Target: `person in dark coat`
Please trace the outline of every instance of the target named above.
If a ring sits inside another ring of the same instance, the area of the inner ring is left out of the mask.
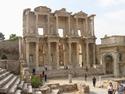
[[[36,71],[34,67],[32,70],[33,75],[37,74],[36,73]]]
[[[47,81],[47,76],[46,71],[44,75],[45,81],[46,83]]]
[[[93,81],[93,85],[95,88],[96,84],[96,80],[95,75],[92,80]]]
[[[87,74],[85,72],[84,78],[85,76],[85,81],[87,81]]]

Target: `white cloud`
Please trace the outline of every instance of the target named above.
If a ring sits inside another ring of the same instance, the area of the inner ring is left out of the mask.
[[[0,32],[2,32],[6,35],[7,39],[9,35],[13,33],[15,33],[18,35],[22,35],[22,15],[23,9],[27,8],[31,8],[32,9],[37,6],[41,5],[42,6],[47,6],[51,8],[53,9],[51,10],[57,10],[64,7],[65,8],[69,11],[73,12],[77,12],[81,10],[89,14],[91,13],[95,13],[97,15],[95,18],[95,31],[97,38],[101,38],[102,37],[106,34],[110,35],[119,34],[125,34],[125,32],[123,32],[125,29],[125,19],[124,21],[125,13],[125,0],[88,0],[67,0],[69,1],[63,0],[2,0],[2,2],[0,2],[0,13],[1,11],[0,20]],[[109,7],[114,5],[117,5],[117,7],[111,7]],[[121,4],[122,4],[122,6],[118,6]]]
[[[121,21],[122,20],[123,21],[122,17],[123,19],[125,16],[125,9],[123,10],[118,10],[109,12],[105,14],[105,17],[113,20]]]
[[[125,35],[125,25],[124,27],[125,23],[125,19],[124,21],[125,14],[125,10],[116,10],[118,11],[113,11],[105,13],[104,12],[104,16],[103,14],[96,18],[95,23],[96,35],[98,38],[97,42],[100,43],[99,38],[105,37],[104,36],[106,33],[108,36],[115,35]]]
[[[97,0],[98,4],[100,4],[102,6],[106,7],[107,6],[118,5],[124,3],[125,3],[125,0]]]

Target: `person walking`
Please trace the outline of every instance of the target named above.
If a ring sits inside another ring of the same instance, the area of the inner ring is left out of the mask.
[[[108,94],[113,94],[113,90],[114,92],[113,87],[113,86],[111,82],[110,82],[108,86]]]
[[[124,94],[125,92],[125,87],[120,83],[118,83],[117,92],[119,94]]]
[[[85,80],[86,82],[87,80],[87,74],[86,72],[84,76]]]
[[[93,81],[93,85],[95,88],[96,84],[96,77],[94,76],[92,80]]]

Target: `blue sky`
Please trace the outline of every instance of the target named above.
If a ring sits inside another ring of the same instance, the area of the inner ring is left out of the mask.
[[[107,36],[116,35],[125,35],[125,18],[124,20],[125,14],[125,0],[1,0],[0,3],[0,32],[4,33],[7,39],[11,33],[19,35],[17,36],[22,36],[22,15],[23,9],[28,8],[29,8],[33,9],[34,7],[41,6],[47,6],[51,8],[53,12],[54,11],[62,8],[66,8],[68,12],[73,12],[73,13],[81,11],[81,10],[85,12],[89,15],[94,14],[96,14],[95,21],[95,34],[97,38],[97,43],[100,43],[100,38],[104,37],[105,34],[109,35]]]

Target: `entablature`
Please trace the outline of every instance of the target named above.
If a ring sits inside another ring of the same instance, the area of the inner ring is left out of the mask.
[[[74,18],[86,18],[88,14],[84,13],[86,12],[81,11],[79,12],[74,14]]]
[[[51,9],[45,6],[38,6],[40,7],[36,7],[34,10],[36,14],[43,14],[43,15],[51,13]]]
[[[72,12],[67,12],[65,8],[61,8],[63,9],[57,10],[55,12],[55,16],[70,16]]]

